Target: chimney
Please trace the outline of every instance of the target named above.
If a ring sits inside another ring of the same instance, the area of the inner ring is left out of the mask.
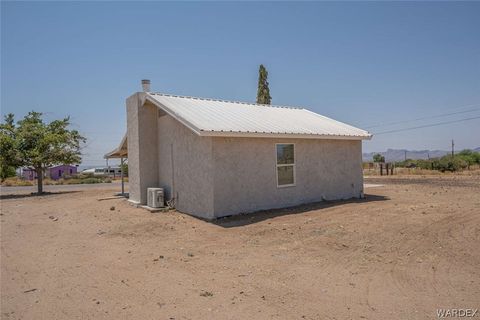
[[[150,80],[146,79],[145,79],[141,80],[141,81],[143,92],[150,92]]]

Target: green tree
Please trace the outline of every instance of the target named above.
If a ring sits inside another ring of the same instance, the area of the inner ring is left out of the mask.
[[[4,145],[12,144],[12,148],[5,148],[13,154],[7,157],[4,165],[13,167],[26,166],[34,169],[37,173],[38,178],[37,182],[39,194],[43,193],[43,178],[45,169],[53,165],[60,164],[70,164],[79,163],[81,159],[80,145],[86,141],[84,137],[80,135],[77,130],[69,130],[70,121],[68,117],[61,120],[55,120],[49,123],[44,123],[41,113],[31,111],[23,119],[14,124],[14,115],[10,114],[5,117],[5,124],[2,124],[2,138],[8,142]],[[4,127],[8,129],[11,134],[4,134]]]
[[[452,172],[464,169],[468,167],[468,162],[458,157],[456,157],[452,158],[451,155],[447,155],[437,159],[433,160],[432,168],[438,170],[442,172],[448,171]]]
[[[381,163],[385,162],[385,157],[378,153],[377,153],[373,155],[373,161],[376,162],[383,162]]]
[[[7,178],[16,176],[16,170],[14,167],[10,166],[4,167],[0,166],[0,181],[3,182]]]
[[[8,177],[12,176],[12,170],[15,176],[15,169],[21,166],[21,161],[17,146],[16,134],[15,129],[14,118],[13,114],[9,114],[5,116],[5,122],[0,125],[0,179],[2,182]]]
[[[121,165],[121,167],[123,171],[124,176],[128,176],[128,163],[123,163],[125,164]]]
[[[463,150],[457,154],[455,156],[460,158],[468,163],[468,165],[480,164],[480,153],[467,149],[465,149]]]
[[[260,104],[271,104],[271,99],[268,80],[268,72],[262,63],[259,68],[258,88],[257,91],[257,103]]]

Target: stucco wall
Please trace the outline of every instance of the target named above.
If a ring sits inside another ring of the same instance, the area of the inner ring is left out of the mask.
[[[166,201],[175,197],[175,206],[179,211],[209,219],[222,216],[265,209],[289,206],[316,201],[359,197],[363,191],[363,180],[361,163],[361,141],[296,139],[200,137],[170,116],[148,102],[144,104],[144,94],[138,93],[127,99],[129,174],[130,201],[146,204],[148,187],[164,187]],[[295,156],[296,186],[278,188],[276,178],[276,143],[295,143]]]
[[[345,199],[360,196],[363,191],[363,182],[361,152],[361,141],[333,140],[295,139],[232,138],[213,138],[214,180],[214,213],[215,217],[272,208],[277,208],[322,200]],[[276,151],[275,143],[295,143],[296,186],[278,188],[276,178]]]
[[[174,119],[170,116],[165,114],[160,111],[158,119],[158,164],[159,168],[158,175],[158,186],[164,188],[167,201],[173,196],[175,199],[176,210],[209,219],[213,218],[213,193],[212,152],[212,138],[206,137],[200,137]]]
[[[149,103],[143,103],[145,94],[141,93],[136,93],[127,99],[127,124],[128,146],[129,176],[129,200],[136,203],[146,204],[147,200],[147,187],[157,187],[158,183],[157,122],[157,107]]]

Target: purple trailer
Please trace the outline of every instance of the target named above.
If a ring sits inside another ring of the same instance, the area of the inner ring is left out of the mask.
[[[57,180],[66,176],[71,176],[77,174],[77,167],[72,165],[59,165],[47,169],[45,173],[45,177],[48,177],[53,180]],[[27,180],[32,180],[37,179],[37,173],[34,169],[28,168],[23,168],[22,173],[22,177]]]
[[[77,172],[77,168],[76,166],[68,165],[58,165],[60,166],[55,166],[48,169],[48,176],[53,180],[57,180],[63,177],[75,175]]]

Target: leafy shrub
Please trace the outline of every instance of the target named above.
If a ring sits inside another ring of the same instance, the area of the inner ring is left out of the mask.
[[[14,167],[10,166],[6,166],[0,165],[0,177],[2,180],[2,181],[6,179],[6,178],[15,177],[16,175],[16,171]]]
[[[437,160],[433,160],[432,164],[432,168],[438,170],[442,172],[448,171],[452,172],[467,168],[468,166],[468,162],[458,157],[445,156]]]
[[[373,155],[373,161],[375,162],[379,162],[384,163],[385,161],[385,157],[378,153],[377,153]]]
[[[424,159],[415,160],[409,159],[395,163],[395,167],[414,168],[418,168],[432,170],[438,170],[442,172],[448,171],[452,172],[462,170],[468,168],[472,165],[480,164],[480,153],[472,151],[467,149],[462,151],[458,153],[453,157],[450,155],[446,155],[440,158],[424,160]]]
[[[468,164],[468,166],[476,164],[480,164],[480,152],[475,152],[471,150],[467,149],[466,149],[464,150],[463,150],[456,155],[455,156],[467,162]]]

